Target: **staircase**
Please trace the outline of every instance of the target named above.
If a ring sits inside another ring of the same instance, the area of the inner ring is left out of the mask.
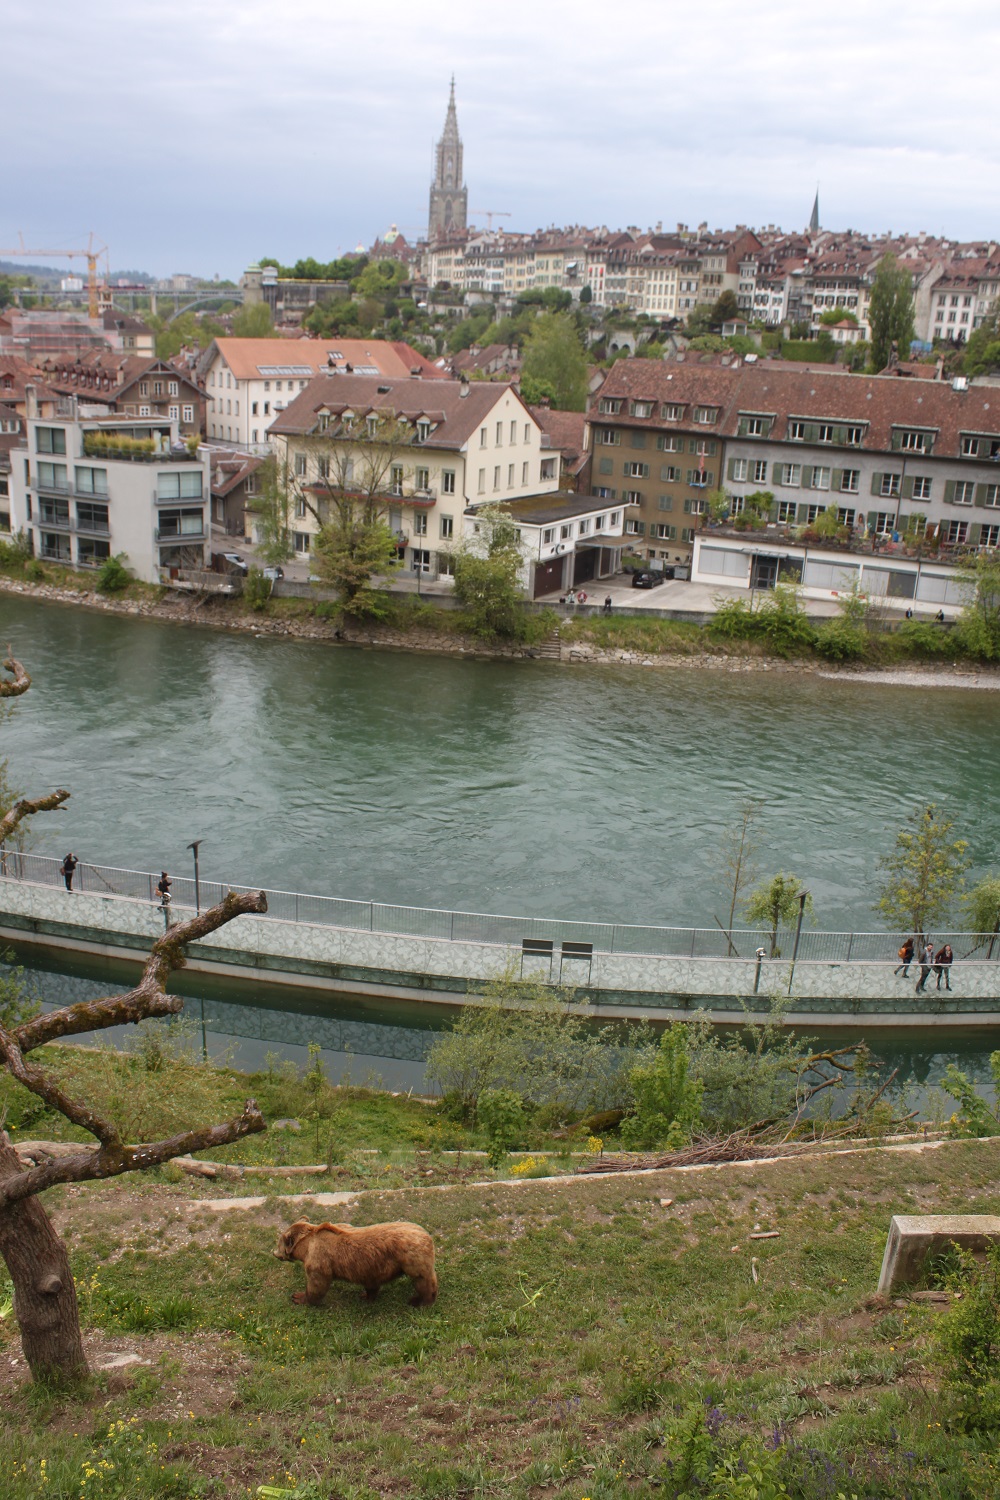
[[[561,647],[558,627],[554,627],[548,636],[538,644],[532,648],[532,655],[539,659],[561,660]]]

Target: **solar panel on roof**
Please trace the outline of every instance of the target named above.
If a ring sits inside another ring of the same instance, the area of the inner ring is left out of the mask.
[[[312,365],[257,365],[258,372],[262,377],[283,376],[312,376],[314,372]]]

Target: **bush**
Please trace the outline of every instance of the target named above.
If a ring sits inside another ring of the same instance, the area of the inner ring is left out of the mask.
[[[31,558],[25,563],[24,571],[26,579],[31,582],[38,583],[43,582],[47,576],[45,570],[40,562],[36,558]]]
[[[8,541],[0,539],[0,568],[9,569],[18,569],[24,567],[32,556],[30,543],[24,533],[18,533]]]
[[[522,1101],[514,1091],[507,1089],[489,1089],[480,1094],[478,1110],[479,1123],[486,1136],[488,1162],[493,1167],[498,1166],[510,1151],[519,1145],[522,1139],[525,1126],[525,1117]]]
[[[935,1342],[943,1389],[953,1399],[952,1425],[965,1433],[995,1434],[1000,1428],[1000,1262],[1000,1247],[990,1246],[985,1264],[977,1265],[970,1254],[958,1252],[961,1268],[958,1274],[948,1278],[953,1289],[961,1292],[961,1300],[956,1300],[942,1317]]]
[[[131,576],[124,564],[124,554],[120,553],[106,559],[101,566],[98,572],[96,585],[98,592],[108,594],[122,592],[128,587],[131,581]]]
[[[816,631],[814,645],[817,652],[824,658],[836,661],[857,660],[866,656],[870,646],[868,634],[864,627],[846,618],[831,620]]]
[[[906,654],[921,658],[932,658],[954,653],[955,643],[951,633],[936,623],[913,619],[902,623],[896,632],[897,640]]]
[[[259,613],[266,609],[272,593],[272,582],[265,577],[261,569],[251,566],[243,585],[243,598],[252,610]]]
[[[769,648],[783,658],[808,652],[816,645],[816,631],[805,615],[795,587],[779,584],[762,602],[758,611],[759,629]]]
[[[624,1143],[630,1147],[651,1148],[663,1144],[669,1149],[675,1149],[689,1142],[695,1128],[700,1122],[704,1084],[690,1075],[691,1059],[688,1026],[675,1022],[664,1031],[657,1052],[651,1061],[632,1070],[631,1080],[636,1102],[635,1114],[623,1120],[621,1132]]]

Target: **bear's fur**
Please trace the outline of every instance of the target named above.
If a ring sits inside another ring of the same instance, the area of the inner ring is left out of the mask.
[[[434,1247],[431,1237],[420,1225],[401,1221],[356,1228],[346,1224],[323,1223],[316,1225],[307,1220],[298,1220],[280,1234],[275,1254],[278,1259],[303,1262],[306,1278],[306,1291],[293,1293],[293,1302],[319,1305],[333,1279],[360,1284],[368,1300],[374,1300],[381,1286],[404,1275],[411,1277],[415,1292],[410,1305],[430,1306],[437,1296]]]

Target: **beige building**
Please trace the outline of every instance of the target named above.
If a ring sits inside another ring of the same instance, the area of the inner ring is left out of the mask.
[[[271,425],[268,433],[289,497],[295,553],[308,557],[318,530],[317,518],[338,494],[379,495],[390,527],[396,532],[403,565],[415,574],[434,577],[450,572],[449,552],[462,537],[466,508],[555,493],[559,485],[560,453],[548,444],[539,423],[510,384],[443,380],[432,383],[416,379],[392,380],[353,374],[316,378]]]

